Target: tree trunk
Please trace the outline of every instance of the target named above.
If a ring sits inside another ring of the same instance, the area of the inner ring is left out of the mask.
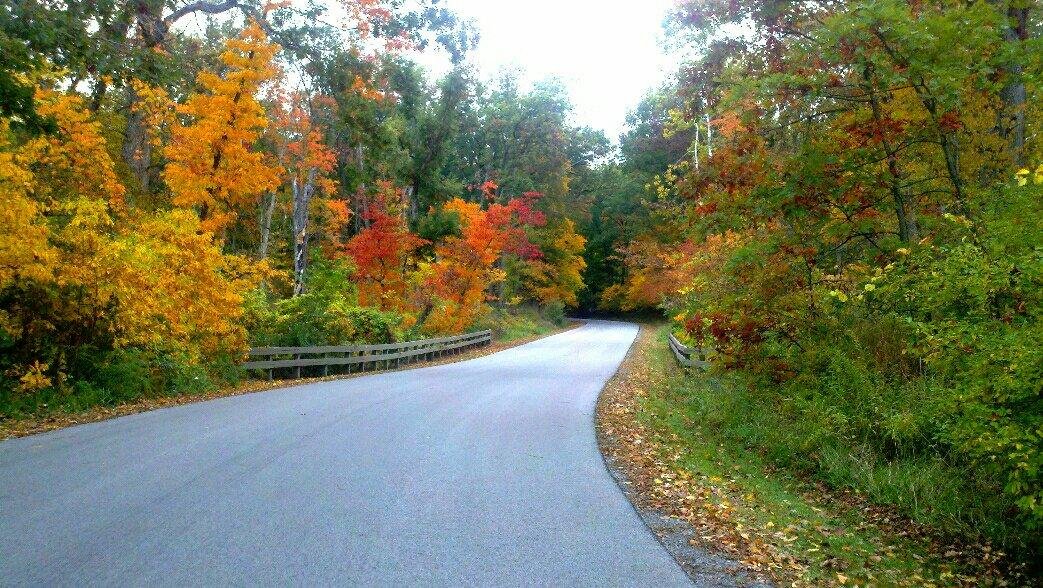
[[[308,221],[310,201],[315,191],[316,167],[309,170],[307,180],[302,186],[296,177],[292,182],[293,200],[294,259],[294,287],[293,296],[298,296],[304,292],[305,276],[308,258]]]
[[[136,109],[139,99],[132,85],[127,84],[127,116],[122,153],[123,158],[137,182],[141,193],[148,193],[150,188],[150,173],[152,152],[144,115]],[[141,42],[143,46],[142,61],[139,74],[146,83],[157,83],[159,76],[159,68],[155,58],[156,52],[166,41],[167,25],[162,19],[163,3],[152,0],[139,0],[136,4],[136,18]]]
[[[696,171],[698,171],[700,167],[699,151],[700,145],[700,128],[699,124],[698,117],[696,117],[696,121],[694,125],[695,135],[694,139],[693,160],[694,166]]]
[[[128,112],[122,149],[123,158],[138,184],[141,193],[148,193],[150,188],[151,146],[146,127],[143,113],[136,109],[138,98],[132,86],[128,86],[127,91],[128,98],[127,103]]]
[[[411,223],[415,223],[419,215],[419,208],[417,200],[415,196],[416,190],[414,186],[410,185],[405,188],[405,194],[408,205],[408,219]]]
[[[1025,165],[1024,147],[1026,135],[1026,107],[1027,97],[1025,84],[1023,78],[1023,65],[1015,59],[1006,72],[1008,80],[1001,93],[1004,104],[1004,111],[1001,116],[999,131],[1009,142],[1014,163],[1019,167]],[[1008,44],[1021,45],[1028,37],[1028,18],[1029,8],[1007,7],[1007,24],[1004,28],[1004,37]]]
[[[887,161],[888,175],[888,184],[892,197],[895,212],[899,228],[899,237],[904,242],[911,242],[919,239],[919,229],[915,212],[910,209],[907,195],[903,192],[901,183],[902,179],[897,156],[897,151],[889,138],[883,134],[882,141]],[[865,83],[864,90],[869,95],[874,122],[878,127],[882,126],[883,118],[880,105],[880,101],[875,89],[871,66],[867,66],[863,72]]]
[[[261,226],[261,239],[258,254],[259,259],[263,260],[267,258],[270,241],[271,227],[272,220],[277,200],[277,192],[270,192],[269,199],[262,211]]]
[[[706,112],[704,116],[707,128],[707,134],[706,141],[708,153],[708,157],[713,157],[713,140],[712,123],[708,112]]]
[[[365,183],[360,181],[358,192],[362,214],[355,218],[360,221],[359,231],[370,226],[369,209],[369,198],[365,191]],[[360,142],[356,147],[356,163],[360,178],[362,178],[365,170],[364,147]]]

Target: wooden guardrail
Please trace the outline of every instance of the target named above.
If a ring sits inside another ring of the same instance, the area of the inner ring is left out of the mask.
[[[701,348],[690,348],[681,343],[671,332],[668,337],[670,347],[679,363],[685,367],[696,367],[700,369],[707,369],[709,364],[705,350]]]
[[[301,368],[322,367],[322,375],[329,375],[330,368],[346,368],[348,374],[357,365],[359,371],[365,371],[368,365],[371,369],[398,367],[402,364],[459,353],[467,349],[491,344],[492,330],[486,330],[454,336],[384,344],[336,346],[286,347],[268,347],[252,349],[248,352],[251,359],[241,367],[250,370],[267,370],[269,380],[273,378],[273,370],[290,368],[294,370],[295,377],[301,378]]]

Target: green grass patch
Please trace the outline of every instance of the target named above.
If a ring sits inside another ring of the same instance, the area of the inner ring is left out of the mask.
[[[533,337],[543,336],[563,327],[568,324],[568,320],[565,316],[563,308],[551,307],[541,308],[530,306],[518,306],[505,308],[496,308],[481,322],[481,327],[493,330],[495,341],[508,342]]]

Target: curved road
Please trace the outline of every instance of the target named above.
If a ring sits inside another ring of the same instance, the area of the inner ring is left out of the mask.
[[[347,584],[380,585],[690,585],[688,578],[646,528],[606,471],[596,445],[592,422],[597,394],[619,365],[636,334],[635,325],[593,321],[580,328],[499,353],[459,363],[307,385],[165,409],[0,443],[0,585],[220,585]]]

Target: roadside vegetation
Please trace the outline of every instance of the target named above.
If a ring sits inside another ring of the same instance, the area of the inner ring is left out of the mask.
[[[768,484],[793,478],[854,496],[939,535],[1000,551],[1040,572],[1038,555],[1043,549],[1043,138],[1040,131],[1041,13],[1037,2],[915,3],[884,1],[833,3],[729,3],[682,1],[669,27],[675,41],[700,49],[675,80],[640,109],[619,170],[639,169],[648,179],[641,213],[608,208],[631,222],[615,237],[619,274],[590,275],[601,308],[659,308],[683,342],[712,351],[712,373],[683,376],[647,408],[660,429],[676,435],[694,467],[717,477],[751,462],[767,468]],[[604,239],[591,233],[589,252]]]
[[[44,432],[79,424],[94,422],[147,411],[225,397],[259,392],[275,388],[358,377],[383,370],[375,366],[373,371],[334,374],[328,376],[270,380],[249,378],[237,365],[233,365],[222,379],[191,383],[168,391],[140,390],[135,394],[121,396],[112,392],[120,389],[115,386],[101,387],[99,396],[86,400],[73,395],[41,394],[30,398],[35,404],[9,406],[9,416],[0,420],[0,440]],[[542,312],[536,308],[496,310],[477,329],[493,329],[494,337],[490,345],[462,353],[409,365],[411,369],[467,360],[494,353],[579,326],[577,322],[568,320],[552,320],[553,313]]]
[[[1024,568],[995,545],[975,542],[940,532],[936,526],[920,524],[898,509],[880,506],[880,498],[850,485],[830,485],[815,476],[781,466],[775,455],[750,438],[766,435],[762,428],[776,421],[761,406],[743,406],[751,400],[730,390],[717,375],[681,371],[665,342],[668,327],[644,327],[625,368],[608,387],[599,407],[599,428],[605,453],[622,466],[625,476],[638,490],[636,500],[641,507],[655,509],[691,523],[691,543],[730,557],[751,573],[784,585],[977,586],[1029,584]],[[770,433],[776,439],[798,433],[791,429]]]

